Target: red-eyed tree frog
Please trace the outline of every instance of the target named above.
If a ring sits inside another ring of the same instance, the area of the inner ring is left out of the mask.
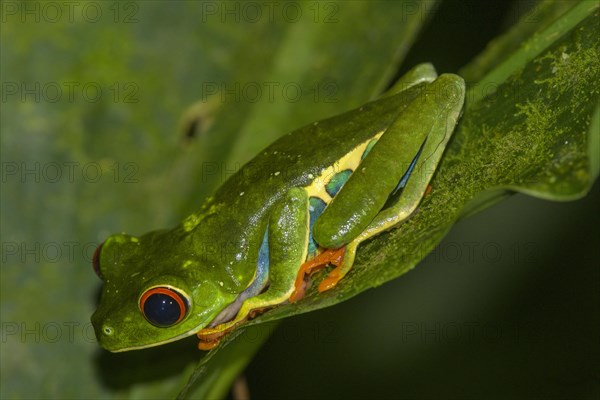
[[[198,334],[201,349],[210,349],[227,333],[256,313],[284,303],[301,301],[311,274],[329,264],[335,267],[318,285],[320,293],[334,287],[350,272],[359,243],[404,222],[415,210],[424,196],[462,111],[465,92],[464,79],[452,74],[438,76],[431,64],[421,64],[409,71],[381,98],[346,113],[307,125],[277,140],[234,174],[197,211],[171,230],[152,231],[139,237],[117,234],[108,237],[94,255],[94,269],[104,282],[100,303],[92,321],[100,346],[114,352],[147,348]]]

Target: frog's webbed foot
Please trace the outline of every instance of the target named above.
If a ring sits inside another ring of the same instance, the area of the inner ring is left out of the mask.
[[[307,285],[305,278],[311,275],[330,264],[336,267],[329,273],[327,277],[322,280],[318,288],[319,292],[323,292],[336,286],[339,281],[344,277],[351,267],[354,257],[355,246],[348,245],[337,249],[327,249],[312,259],[302,264],[298,272],[295,283],[295,289],[289,299],[290,303],[296,302],[304,297]]]
[[[267,305],[267,306],[248,309],[248,311],[243,311],[245,317],[238,317],[233,320],[216,326],[211,328],[205,328],[197,332],[197,336],[200,340],[198,347],[200,350],[207,351],[217,346],[225,336],[236,329],[241,325],[249,320],[251,320],[275,306],[276,305]]]
[[[227,334],[227,331],[223,331],[211,333],[205,333],[206,329],[198,331],[197,335],[199,339],[198,348],[199,350],[206,351],[210,350],[215,347],[219,344],[221,339]],[[212,330],[211,328],[207,330]]]
[[[197,336],[200,341],[197,347],[201,350],[206,351],[210,350],[218,345],[223,338],[229,333],[235,329],[238,325],[248,319],[246,317],[244,320],[232,321],[232,323],[226,323],[216,326],[212,328],[205,328],[197,332]]]

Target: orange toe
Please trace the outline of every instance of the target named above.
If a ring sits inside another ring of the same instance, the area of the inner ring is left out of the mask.
[[[206,342],[200,341],[198,345],[198,349],[204,351],[208,351],[212,349],[218,345],[220,341],[208,342]]]
[[[335,269],[327,276],[327,277],[322,280],[318,287],[319,292],[323,292],[331,289],[337,285],[337,284],[341,279],[342,278],[339,273],[339,267]]]
[[[306,289],[305,277],[314,273],[329,265],[334,265],[338,268],[334,269],[324,281],[319,286],[319,293],[334,287],[341,278],[339,275],[339,268],[343,261],[346,247],[345,246],[338,249],[327,249],[312,259],[302,264],[298,272],[295,283],[295,289],[289,300],[291,304],[299,300],[304,296]]]

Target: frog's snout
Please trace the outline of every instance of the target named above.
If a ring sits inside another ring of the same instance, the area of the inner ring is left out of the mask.
[[[104,343],[109,340],[115,337],[116,331],[113,323],[102,318],[96,312],[92,316],[91,320],[97,340],[100,344]]]

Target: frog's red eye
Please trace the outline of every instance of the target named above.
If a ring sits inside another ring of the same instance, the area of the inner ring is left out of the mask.
[[[99,278],[103,279],[102,273],[101,272],[99,259],[103,243],[96,248],[96,249],[93,255],[92,262],[94,271]]]
[[[187,298],[177,290],[166,287],[153,287],[146,291],[140,298],[140,308],[145,318],[154,325],[161,327],[167,327],[175,324],[181,321],[187,313],[189,308]]]

